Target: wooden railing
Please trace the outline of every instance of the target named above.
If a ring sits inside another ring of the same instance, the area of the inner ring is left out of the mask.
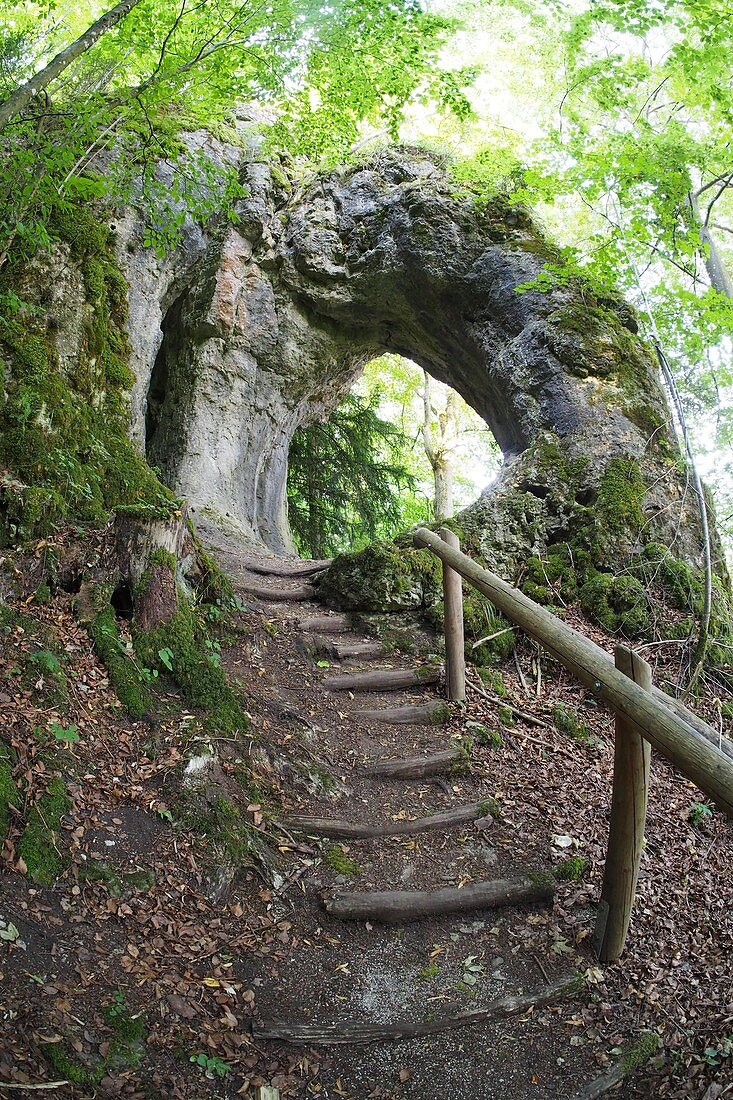
[[[651,668],[637,653],[618,645],[615,661],[595,643],[460,551],[457,537],[444,527],[439,535],[421,527],[413,533],[414,545],[431,550],[443,563],[445,613],[447,697],[461,702],[465,695],[465,667],[462,602],[460,577],[488,598],[504,616],[533,638],[614,712],[616,719],[615,757],[609,838],[594,944],[602,962],[618,958],[624,946],[633,905],[644,833],[649,775],[649,744],[662,754],[722,810],[733,819],[733,746],[676,700],[672,700],[652,684]]]

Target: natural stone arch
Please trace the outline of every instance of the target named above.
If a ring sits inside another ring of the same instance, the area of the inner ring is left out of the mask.
[[[199,514],[206,511],[277,552],[293,549],[287,526],[285,495],[288,444],[296,428],[336,407],[368,359],[386,349],[407,356],[456,389],[486,421],[503,450],[506,468],[497,483],[469,510],[476,546],[501,567],[571,536],[574,525],[597,525],[596,553],[610,559],[629,548],[636,537],[676,543],[677,554],[697,560],[699,549],[694,509],[682,500],[680,477],[671,460],[678,454],[654,360],[636,336],[634,314],[620,300],[598,300],[586,286],[559,286],[519,293],[556,255],[526,213],[499,199],[484,207],[456,193],[443,166],[425,154],[399,150],[382,153],[366,164],[335,170],[294,193],[262,164],[244,165],[252,196],[240,206],[238,222],[213,240],[175,303],[175,325],[158,355],[167,384],[155,393],[160,406],[150,458]],[[633,481],[631,503],[618,502],[607,533],[603,531],[604,513],[592,510],[610,470]]]

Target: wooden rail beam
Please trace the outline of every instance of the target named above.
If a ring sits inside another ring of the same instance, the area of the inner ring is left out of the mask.
[[[597,645],[491,572],[477,564],[461,552],[449,547],[435,533],[420,527],[412,534],[415,545],[429,549],[460,574],[474,587],[485,595],[509,619],[542,644],[544,648],[569,670],[599,699],[617,713],[621,713],[651,745],[672,763],[724,812],[733,819],[733,761],[688,723],[659,701],[658,697],[640,687],[617,669],[609,655]]]

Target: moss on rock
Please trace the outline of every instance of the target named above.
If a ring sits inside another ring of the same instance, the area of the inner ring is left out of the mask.
[[[596,507],[599,513],[605,534],[614,538],[635,538],[645,523],[642,505],[646,492],[644,480],[639,463],[634,459],[618,457],[611,460],[607,465],[601,480]]]
[[[53,208],[49,224],[61,248],[66,246],[83,279],[87,314],[74,364],[62,369],[54,338],[54,317],[42,306],[30,302],[0,319],[0,361],[7,363],[0,412],[0,461],[20,478],[16,492],[3,494],[0,518],[9,539],[46,535],[65,517],[98,525],[116,505],[140,501],[171,507],[171,496],[130,442],[128,431],[129,417],[127,394],[134,378],[127,364],[128,347],[125,329],[126,284],[116,264],[109,229],[99,212],[85,203],[65,204]],[[32,284],[38,273],[11,266],[0,279],[0,292],[12,289],[17,297],[41,293]]]
[[[320,583],[319,593],[329,604],[349,610],[380,611],[395,611],[419,607],[423,601],[424,581],[439,576],[439,562],[427,551],[414,549],[398,542],[377,541],[359,553],[338,555]]]
[[[607,573],[598,573],[580,589],[580,606],[590,620],[612,634],[621,634],[630,639],[638,639],[648,637],[651,631],[651,621],[646,591],[639,581],[630,576],[617,576]]]

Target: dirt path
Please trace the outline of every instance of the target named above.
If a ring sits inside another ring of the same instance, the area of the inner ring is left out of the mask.
[[[219,551],[239,591],[264,617],[271,631],[261,681],[264,696],[279,703],[318,762],[312,784],[292,787],[282,815],[290,835],[311,845],[307,859],[299,852],[284,877],[297,879],[272,902],[291,924],[296,947],[275,966],[266,958],[252,975],[259,1016],[254,1025],[255,1039],[279,1061],[288,1048],[308,1051],[319,1067],[317,1094],[328,1097],[502,1100],[573,1097],[580,1083],[598,1074],[590,1049],[572,1042],[578,993],[554,988],[577,975],[577,959],[565,940],[558,951],[557,926],[546,903],[473,911],[386,924],[378,919],[346,921],[328,914],[323,899],[359,892],[432,890],[524,875],[540,876],[561,858],[547,834],[518,842],[514,817],[522,810],[505,797],[495,803],[496,777],[470,766],[460,717],[440,706],[440,685],[432,682],[396,691],[333,690],[344,675],[437,667],[435,654],[412,656],[386,652],[339,661],[323,641],[365,645],[375,640],[337,619],[337,626],[322,630],[330,609],[302,597],[302,581],[266,575],[259,559],[251,571],[247,555]],[[323,836],[324,826],[293,828],[290,819],[306,817],[384,830],[411,829],[410,822],[478,805],[479,810],[452,826],[401,835],[354,839]],[[385,761],[428,756],[452,748],[457,758],[437,775],[412,780],[375,777],[368,772]],[[381,712],[434,703],[438,718],[404,725],[378,720]],[[395,1040],[348,1041],[406,1027],[438,1033]],[[510,1019],[483,1019],[517,997]],[[230,673],[237,675],[238,658],[235,650],[226,656]],[[523,998],[549,999],[549,1004],[534,1007]],[[296,1039],[286,1045],[271,1036]]]
[[[32,1084],[68,1100],[115,1096],[138,1100],[199,1100],[258,1095],[261,1085],[287,1097],[497,1100],[534,1097],[581,1100],[580,1088],[607,1071],[622,1049],[650,1030],[662,1038],[664,1056],[625,1080],[612,1095],[629,1100],[718,1100],[730,1094],[733,920],[729,896],[733,827],[663,761],[653,757],[646,846],[629,942],[621,963],[599,969],[589,948],[605,852],[613,752],[612,719],[548,658],[539,676],[531,643],[519,641],[518,658],[527,686],[512,666],[489,686],[499,705],[479,694],[475,673],[465,709],[446,708],[430,676],[399,690],[345,691],[340,676],[434,669],[436,640],[414,625],[386,632],[414,645],[414,652],[379,650],[374,635],[317,603],[317,571],[295,559],[284,563],[219,541],[213,550],[238,587],[242,611],[209,640],[251,721],[248,731],[219,737],[161,672],[153,711],[135,722],[125,713],[65,591],[40,605],[28,594],[0,607],[0,782],[5,784],[7,814],[0,861],[0,1098],[12,1100]],[[531,876],[560,867],[570,853],[582,874],[558,883],[550,905],[547,880]],[[519,897],[523,903],[486,909],[486,891]],[[500,710],[503,701],[536,715],[529,725]],[[585,988],[570,994],[563,982],[579,971]],[[479,907],[456,912],[455,903],[478,895]],[[404,905],[421,908],[420,920],[406,918]],[[398,774],[378,775],[391,760]],[[555,727],[558,705],[568,720]]]

